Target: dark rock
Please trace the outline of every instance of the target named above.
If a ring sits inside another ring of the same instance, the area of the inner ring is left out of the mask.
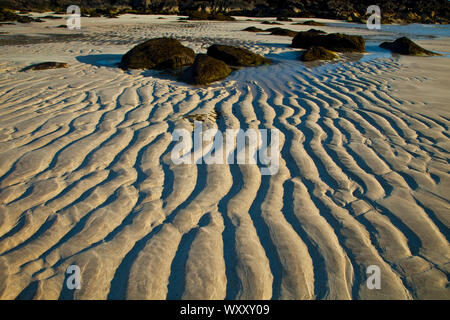
[[[349,22],[359,23],[364,24],[366,23],[366,20],[357,12],[351,12],[348,17],[347,20]]]
[[[253,32],[263,32],[266,31],[259,28],[253,26],[242,30],[242,31]]]
[[[273,35],[284,36],[294,37],[296,36],[298,32],[287,29],[285,29],[277,27],[278,28],[271,28],[266,31],[271,31],[272,36]]]
[[[306,62],[320,60],[332,60],[337,59],[340,57],[334,52],[329,50],[322,47],[311,47],[308,49],[301,55],[300,60]]]
[[[237,20],[234,17],[220,13],[212,14],[208,13],[204,11],[196,11],[189,13],[187,20],[206,20],[225,21],[233,21]]]
[[[192,65],[195,59],[195,54],[193,50],[182,45],[178,40],[169,38],[155,38],[157,39],[152,39],[138,45],[124,55],[120,64],[120,68],[125,69],[169,69],[173,70],[178,69],[184,66]]]
[[[186,69],[179,79],[190,84],[199,85],[204,85],[209,84],[216,81],[222,80],[229,76],[231,72],[230,68],[227,64],[222,61],[209,56],[205,54],[198,54],[193,65]]]
[[[264,21],[262,22],[261,23],[261,24],[270,25],[282,25],[282,23],[268,21]]]
[[[213,45],[208,48],[207,54],[212,57],[223,61],[227,64],[231,66],[255,66],[271,64],[272,61],[258,54],[256,54],[246,49],[232,46],[224,45]]]
[[[275,20],[279,21],[288,22],[292,22],[293,20],[287,17],[282,17],[280,16]]]
[[[317,26],[326,26],[326,24],[318,22],[312,20],[308,20],[308,21],[303,22],[299,22],[292,24],[295,25],[300,25]]]
[[[47,16],[42,17],[42,19],[48,19],[52,20],[63,19],[63,17],[50,15],[45,15]]]
[[[385,42],[379,45],[381,47],[387,49],[395,53],[405,55],[422,56],[426,56],[439,55],[439,54],[432,52],[421,47],[406,37],[403,37],[398,39],[393,42]]]
[[[11,22],[16,21],[20,23],[42,22],[44,22],[42,20],[38,18],[36,19],[29,16],[23,15],[19,15],[14,12],[13,11],[2,8],[0,8],[0,22]]]
[[[311,29],[306,32],[312,32],[320,34],[326,34],[326,32],[321,30],[315,29]]]
[[[365,40],[360,36],[346,35],[338,33],[328,34],[325,35],[317,32],[305,31],[307,32],[299,32],[294,38],[291,46],[295,48],[301,48],[305,49],[309,48],[313,46],[321,46],[325,48],[333,51],[344,52],[365,52]]]
[[[50,69],[65,68],[69,67],[67,63],[55,62],[45,62],[43,63],[35,64],[27,67],[21,70],[21,71],[36,70],[45,70]]]

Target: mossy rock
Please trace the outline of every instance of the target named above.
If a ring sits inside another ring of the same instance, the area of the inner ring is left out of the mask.
[[[395,53],[403,55],[422,56],[430,56],[441,55],[425,49],[415,43],[406,37],[402,37],[392,42],[385,42],[379,45],[383,48],[387,49]]]
[[[166,69],[171,70],[176,70],[193,64],[195,59],[195,53],[193,50],[182,45],[178,40],[170,38],[155,38],[144,42],[136,46],[123,56],[119,67],[125,70],[130,69],[155,69],[162,70]]]
[[[256,54],[244,48],[237,47],[233,46],[223,45],[217,45],[215,44],[208,48],[207,54],[212,57],[216,59],[224,61],[227,64],[231,66],[242,66],[247,67],[252,66],[267,65],[272,63],[272,61],[258,54]]]
[[[186,69],[184,73],[180,76],[180,80],[181,80],[190,84],[199,85],[204,85],[209,84],[216,81],[222,80],[229,76],[231,72],[230,68],[227,64],[222,61],[209,56],[205,54],[198,54],[196,57],[193,65]]]
[[[67,68],[68,66],[68,64],[67,63],[55,62],[42,62],[44,63],[35,64],[27,67],[21,70],[21,71],[38,70],[44,70],[62,68]]]
[[[300,48],[307,49],[313,46],[321,46],[325,48],[333,51],[342,52],[365,52],[365,40],[361,36],[347,35],[339,33],[327,34],[326,35],[316,32],[307,31],[305,32],[299,32],[294,38],[291,46],[294,48]]]
[[[334,52],[330,50],[326,49],[322,47],[315,47],[315,46],[308,49],[301,55],[300,60],[306,62],[314,61],[319,60],[332,60],[339,59],[339,56]]]

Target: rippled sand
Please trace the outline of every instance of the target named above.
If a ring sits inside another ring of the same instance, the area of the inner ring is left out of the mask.
[[[57,299],[403,299],[450,299],[448,276],[450,271],[449,140],[450,111],[448,107],[450,60],[441,57],[423,58],[389,57],[317,67],[303,65],[288,46],[290,38],[238,31],[259,23],[243,21],[235,23],[208,22],[180,23],[175,18],[125,17],[111,20],[99,19],[87,20],[82,37],[54,27],[62,21],[22,27],[2,26],[7,35],[21,34],[32,39],[24,45],[3,46],[0,55],[0,254],[0,299]],[[114,66],[124,53],[141,40],[159,36],[174,36],[199,53],[215,42],[241,45],[276,60],[273,66],[237,70],[226,80],[208,87],[191,87],[156,72],[125,72]],[[193,130],[187,115],[209,115],[218,113],[219,118],[208,117],[204,125],[224,131],[229,128],[263,128],[280,130],[281,165],[277,175],[262,177],[258,165],[174,165],[171,160],[172,131],[181,128]],[[69,62],[69,69],[19,72],[26,65],[46,61]],[[81,290],[69,291],[65,285],[67,267],[74,264],[81,268]],[[381,269],[381,289],[368,290],[366,269],[373,264]],[[450,51],[450,39],[419,42],[430,50]],[[50,43],[32,40],[53,33],[61,35]],[[292,30],[306,30],[310,27],[286,25]]]

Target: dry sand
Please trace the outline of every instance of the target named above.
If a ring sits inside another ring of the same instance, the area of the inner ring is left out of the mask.
[[[119,19],[83,19],[83,37],[56,27],[60,20],[26,26],[2,26],[7,35],[24,35],[29,44],[3,46],[0,55],[0,254],[0,299],[53,299],[64,298],[87,299],[417,299],[450,299],[449,190],[450,61],[443,57],[423,58],[393,57],[361,62],[348,62],[330,67],[305,68],[288,46],[290,38],[238,31],[259,23],[244,21],[233,23],[210,22],[180,23],[175,16],[160,21],[157,17],[124,16]],[[155,36],[174,36],[199,53],[216,41],[237,44],[275,59],[273,66],[237,70],[229,79],[206,88],[185,85],[155,72],[125,72],[113,66],[134,44]],[[280,130],[281,168],[275,176],[262,176],[257,165],[175,165],[170,161],[171,134],[175,128],[193,128],[183,116],[195,114],[219,114],[217,121],[207,120],[207,126],[220,128],[264,128]],[[65,284],[67,266],[75,264],[81,268],[81,290],[68,291]],[[19,72],[26,65],[46,61],[69,62],[69,69]],[[368,290],[366,269],[373,264],[381,269],[381,290]],[[419,42],[428,49],[450,52],[450,38]],[[59,34],[51,43],[35,41],[48,34]],[[298,32],[310,28],[285,24]],[[346,31],[325,26],[324,31]]]

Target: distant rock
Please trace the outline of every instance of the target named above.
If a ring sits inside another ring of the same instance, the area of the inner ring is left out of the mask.
[[[238,47],[225,45],[213,45],[208,48],[207,54],[212,57],[223,61],[227,64],[231,66],[244,66],[246,67],[251,66],[255,66],[271,64],[272,61],[258,54],[256,54],[246,49]]]
[[[130,69],[165,69],[174,70],[179,69],[184,66],[192,65],[195,59],[195,54],[193,50],[182,45],[178,40],[170,38],[156,38],[144,42],[136,46],[123,56],[119,67],[125,70]]]
[[[320,60],[332,60],[339,59],[339,56],[334,52],[329,50],[322,47],[315,47],[315,46],[308,49],[301,55],[300,60],[306,62]]]
[[[29,16],[23,15],[19,15],[12,11],[13,10],[9,10],[2,8],[0,8],[0,22],[11,22],[16,21],[20,23],[42,22],[44,22],[42,20],[38,18],[36,19]]]
[[[405,55],[422,56],[426,56],[441,55],[425,49],[415,43],[406,37],[402,37],[392,42],[385,42],[379,45],[381,47],[387,49],[395,53]]]
[[[38,70],[56,69],[59,68],[67,68],[68,66],[68,64],[67,63],[55,62],[45,62],[43,63],[35,64],[22,69],[21,71]]]
[[[276,22],[267,21],[263,21],[262,23],[261,21],[261,24],[270,25],[282,25],[282,23]]]
[[[333,51],[342,52],[365,52],[365,40],[360,36],[347,35],[338,33],[328,34],[324,34],[317,32],[305,31],[307,32],[299,32],[294,38],[291,46],[295,48],[300,48],[307,49],[313,46],[321,46],[325,48]]]
[[[53,20],[63,19],[63,17],[50,15],[47,15],[40,18],[44,19],[48,19]]]
[[[367,20],[361,16],[358,12],[355,11],[350,13],[347,19],[348,22],[351,22],[365,24]]]
[[[315,29],[311,29],[306,32],[312,32],[320,34],[326,34],[326,32],[322,30]]]
[[[271,31],[272,36],[273,35],[284,36],[294,37],[296,36],[298,32],[287,29],[282,29],[284,28],[275,27],[277,28],[271,28],[266,31]]]
[[[276,20],[279,21],[288,22],[292,22],[293,20],[287,17],[278,16]]]
[[[252,26],[242,30],[242,31],[253,32],[264,32],[265,30]]]
[[[199,85],[204,85],[209,84],[216,81],[222,80],[229,76],[231,72],[230,68],[227,64],[222,61],[209,56],[205,54],[198,54],[193,65],[186,69],[184,73],[180,76],[180,80],[181,80],[190,84]]]
[[[309,21],[301,22],[293,23],[293,25],[300,25],[317,26],[326,26],[326,24],[318,22],[311,20],[307,20]]]
[[[205,20],[226,21],[234,21],[237,20],[233,17],[225,14],[219,13],[213,14],[203,11],[192,11],[194,12],[190,12],[188,16],[188,20]]]

